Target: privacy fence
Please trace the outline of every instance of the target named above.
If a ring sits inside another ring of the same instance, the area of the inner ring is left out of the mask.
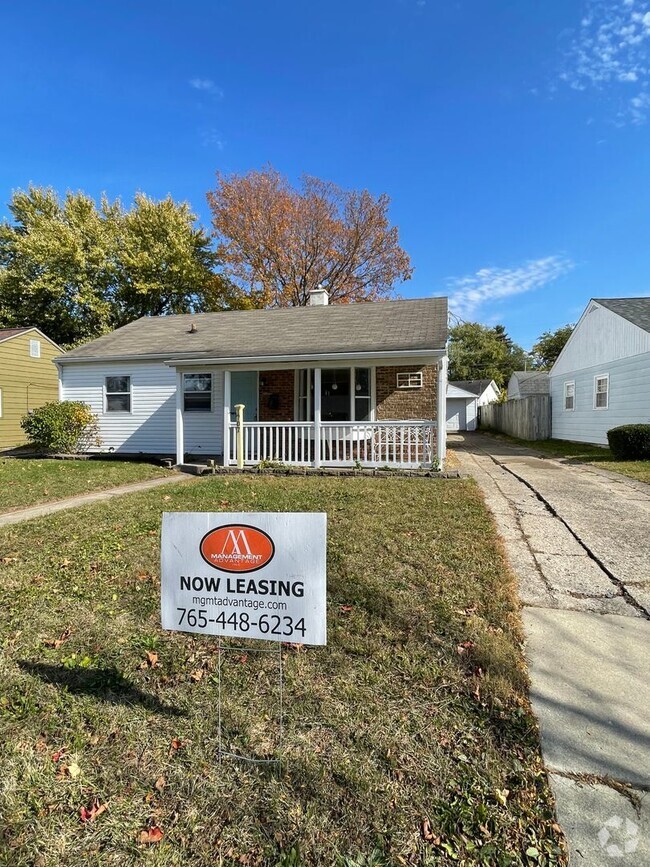
[[[517,400],[510,400],[501,404],[492,403],[479,408],[479,426],[484,429],[492,429],[524,440],[545,440],[551,438],[551,399],[549,395],[535,395]]]

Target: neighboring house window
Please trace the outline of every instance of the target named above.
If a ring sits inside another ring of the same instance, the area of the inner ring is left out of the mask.
[[[397,372],[397,388],[422,388],[423,382],[422,371],[416,372]]]
[[[598,375],[594,377],[594,409],[608,409],[609,375],[604,375]]]
[[[183,404],[185,412],[210,412],[212,408],[212,373],[187,373],[183,375]]]
[[[564,409],[568,411],[573,411],[575,408],[575,381],[564,382]]]
[[[34,358],[40,358],[41,354],[41,345],[40,340],[34,339],[30,339],[29,343],[30,351],[30,356]]]
[[[131,412],[131,376],[107,376],[105,380],[106,404],[106,412]]]

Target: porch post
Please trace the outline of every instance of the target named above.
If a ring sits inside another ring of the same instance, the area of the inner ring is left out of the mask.
[[[446,456],[446,407],[447,375],[448,357],[444,356],[438,362],[437,403],[437,456],[440,468],[443,469]]]
[[[228,467],[230,456],[230,443],[229,439],[230,429],[230,412],[231,390],[231,370],[224,370],[223,413],[223,465]]]
[[[317,366],[314,370],[314,465],[317,469],[321,464],[321,369]]]
[[[177,369],[176,374],[176,463],[179,465],[184,463],[184,427],[183,404],[183,372]]]

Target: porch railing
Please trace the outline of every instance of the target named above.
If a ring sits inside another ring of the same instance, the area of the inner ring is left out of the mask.
[[[315,440],[315,424],[307,422],[245,422],[243,426],[243,456],[245,465],[254,465],[263,461],[278,462],[291,465],[389,467],[409,468],[432,467],[435,454],[435,425],[425,421],[388,421],[384,422],[326,422],[321,424],[319,442]],[[231,423],[229,431],[228,465],[237,465],[236,423]]]

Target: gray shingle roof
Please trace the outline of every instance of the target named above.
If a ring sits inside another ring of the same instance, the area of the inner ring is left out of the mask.
[[[444,350],[447,337],[447,298],[437,297],[425,299],[339,305],[163,316],[142,318],[67,353],[60,360],[161,356],[170,360],[184,358],[246,358],[336,353]],[[196,333],[188,333],[192,322],[196,327]]]
[[[594,301],[629,321],[648,332],[650,332],[650,297],[635,297],[633,298],[593,299]]]
[[[550,394],[550,381],[548,372],[542,371],[515,371],[512,375],[517,379],[519,386],[519,392],[521,395],[546,394]]]
[[[450,381],[448,384],[477,395],[481,395],[493,380],[489,379],[480,379],[482,380],[462,381]]]

